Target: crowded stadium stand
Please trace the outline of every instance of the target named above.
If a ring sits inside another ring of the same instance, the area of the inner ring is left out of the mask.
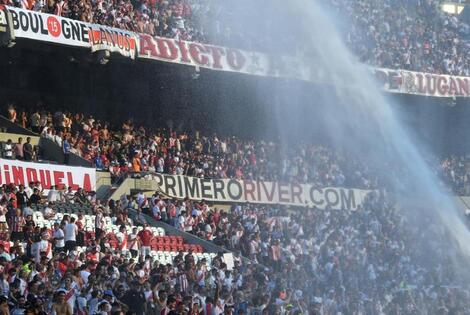
[[[464,6],[453,11],[446,10],[445,5],[452,6],[453,2],[445,2],[437,0],[425,1],[372,1],[330,0],[325,3],[331,10],[350,23],[351,27],[344,31],[344,36],[347,43],[363,62],[379,67],[411,70],[437,74],[470,75],[470,68],[466,56],[468,52],[469,18],[468,9]],[[262,50],[273,46],[274,38],[260,38],[233,23],[234,18],[256,20],[255,12],[238,10],[225,4],[206,1],[181,0],[161,1],[120,1],[116,3],[84,1],[54,1],[46,3],[41,1],[20,1],[2,0],[3,4],[29,10],[57,15],[63,17],[90,23],[105,25],[119,29],[155,36],[237,47],[253,50]],[[294,38],[288,34],[282,34],[283,48],[293,44]],[[264,33],[269,34],[268,28],[276,21],[268,21],[256,25],[265,29]]]
[[[0,314],[135,315],[307,314],[311,315],[368,314],[469,314],[470,305],[468,280],[451,268],[456,253],[442,243],[428,240],[446,239],[445,231],[435,224],[433,213],[419,218],[422,225],[412,225],[406,211],[383,172],[393,177],[399,166],[393,160],[377,161],[335,145],[327,131],[321,95],[332,88],[331,82],[319,81],[315,70],[299,61],[301,69],[293,70],[301,51],[291,34],[275,33],[282,43],[272,55],[273,37],[261,38],[231,24],[234,19],[258,20],[258,11],[233,9],[226,3],[194,0],[116,1],[60,0],[54,1],[0,0]],[[470,14],[463,2],[367,0],[330,0],[322,4],[352,26],[339,28],[345,42],[370,72],[423,147],[428,165],[438,179],[438,185],[455,200],[459,211],[470,223],[470,143],[468,135],[470,84],[469,46]],[[301,109],[314,108],[299,117],[278,116],[273,108],[284,107],[302,101]],[[275,21],[259,19],[259,27],[268,33]],[[281,96],[286,90],[294,91],[298,99]],[[301,126],[302,132],[293,132],[292,125]]]

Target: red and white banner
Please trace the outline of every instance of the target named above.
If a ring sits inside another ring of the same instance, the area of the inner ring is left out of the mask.
[[[302,58],[296,58],[292,56],[272,56],[256,52],[250,52],[232,48],[221,47],[172,39],[155,37],[139,34],[139,49],[138,54],[140,58],[144,58],[205,68],[213,70],[235,72],[253,75],[290,78],[319,83],[329,84],[328,78],[323,76],[319,70],[305,64],[301,64]],[[382,89],[388,92],[431,96],[438,97],[470,97],[470,77],[463,77],[415,72],[404,70],[396,70],[377,68],[371,68]]]
[[[35,163],[16,160],[0,159],[0,185],[7,184],[12,184],[17,185],[21,184],[26,186],[31,182],[40,182],[43,189],[49,189],[53,186],[66,187],[70,187],[74,190],[81,188],[87,191],[92,191],[96,190],[96,170],[93,168],[78,167],[62,165]]]
[[[123,56],[135,59],[136,51],[136,38],[134,33],[118,29],[100,26],[101,25],[91,25],[89,32],[90,43],[92,52],[100,50],[107,50],[111,52],[116,52]]]
[[[193,200],[205,200],[215,202],[240,203],[277,204],[288,205],[302,207],[316,207],[320,209],[349,210],[355,210],[364,200],[371,191],[367,190],[353,189],[337,187],[317,187],[310,184],[286,184],[286,183],[228,179],[206,179],[179,175],[155,174],[151,178],[156,181],[162,192],[166,195],[173,198],[183,199],[187,197]]]
[[[138,54],[139,58],[143,58],[200,67],[220,71],[226,71],[266,76],[270,75],[267,71],[269,65],[267,55],[255,52],[248,52],[237,49],[210,45],[167,38],[155,37],[143,34],[139,34],[139,49]]]
[[[261,76],[278,77],[296,79],[316,83],[326,84],[330,83],[327,77],[314,65],[302,61],[307,60],[305,55],[273,55],[199,43],[159,37],[136,33],[100,25],[92,24],[51,15],[12,7],[6,7],[11,15],[13,33],[14,37],[30,39],[79,47],[91,48],[93,52],[100,50],[107,50],[134,59],[136,55],[141,58],[205,68],[217,71],[226,71]],[[420,95],[438,97],[470,97],[470,77],[465,77],[376,68],[371,68],[381,87],[387,92]],[[0,26],[6,22],[4,14],[0,14]]]

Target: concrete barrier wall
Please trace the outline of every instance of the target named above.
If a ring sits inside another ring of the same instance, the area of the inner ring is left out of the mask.
[[[64,164],[64,158],[63,149],[54,142],[48,139],[40,138],[39,143],[40,152],[39,153],[42,158],[46,160],[55,161],[60,164]],[[75,154],[70,154],[69,159],[69,164],[67,165],[75,166],[92,167],[92,163]]]

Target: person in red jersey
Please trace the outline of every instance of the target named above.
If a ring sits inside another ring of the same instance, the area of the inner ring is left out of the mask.
[[[151,231],[150,230],[147,222],[144,223],[144,228],[138,233],[138,237],[141,250],[141,256],[145,258],[146,256],[150,255],[151,245],[151,241],[153,236]]]

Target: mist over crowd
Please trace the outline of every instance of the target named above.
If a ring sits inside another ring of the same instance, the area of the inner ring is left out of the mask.
[[[20,41],[12,48],[0,48],[4,77],[0,77],[0,161],[2,165],[0,192],[0,314],[53,314],[60,315],[161,314],[219,315],[224,314],[396,315],[413,314],[470,314],[469,256],[470,143],[467,139],[468,100],[405,95],[384,95],[366,68],[372,66],[437,74],[470,75],[467,61],[469,26],[464,16],[442,12],[439,1],[333,0],[319,3],[307,0],[229,3],[202,0],[34,1],[0,0],[6,5],[155,36],[233,47],[275,55],[291,55],[318,72],[325,81],[312,83],[278,78],[252,77],[157,62],[112,60],[106,65],[98,65],[61,46],[36,47]],[[287,186],[292,196],[299,187],[312,187],[318,191],[357,191],[360,198],[354,207],[333,208],[329,202],[314,205],[270,200],[245,202],[175,196],[155,184],[162,176],[199,179],[190,183],[236,183],[254,183],[273,195]],[[93,183],[68,185],[60,181],[59,166],[81,174],[100,174]],[[45,169],[51,170],[54,178],[46,180]],[[30,168],[40,174],[34,180]]]

